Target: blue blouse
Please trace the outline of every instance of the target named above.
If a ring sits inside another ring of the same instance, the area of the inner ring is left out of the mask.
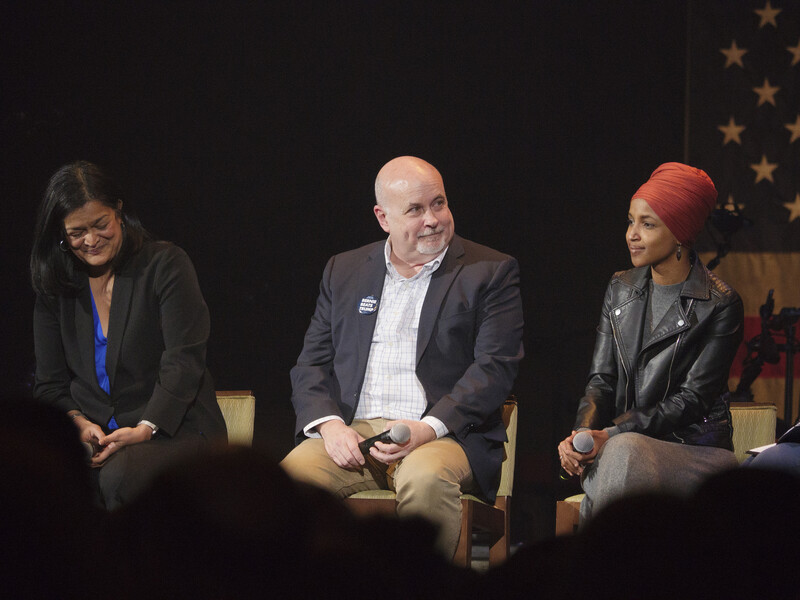
[[[110,384],[106,368],[106,358],[108,341],[106,336],[103,333],[102,327],[93,294],[90,293],[92,300],[94,331],[95,361],[95,366],[98,383],[105,392],[110,395]],[[117,429],[118,426],[113,416],[108,424],[108,429]]]

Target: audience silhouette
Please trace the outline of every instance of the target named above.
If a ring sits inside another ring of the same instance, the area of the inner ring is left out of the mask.
[[[2,401],[5,418],[0,422],[4,521],[0,528],[6,551],[0,574],[8,597],[84,598],[95,593],[123,598],[263,598],[286,594],[299,598],[352,597],[354,572],[370,574],[376,598],[386,599],[488,597],[519,598],[561,598],[585,594],[593,598],[798,598],[792,542],[800,538],[800,478],[781,472],[738,468],[710,478],[688,499],[662,494],[631,495],[606,507],[575,535],[553,538],[519,549],[507,563],[483,574],[454,567],[435,553],[433,526],[426,521],[355,517],[341,502],[325,491],[291,480],[273,460],[250,448],[221,446],[161,473],[137,500],[111,514],[97,507],[92,491],[86,455],[68,418],[51,408],[21,399]]]

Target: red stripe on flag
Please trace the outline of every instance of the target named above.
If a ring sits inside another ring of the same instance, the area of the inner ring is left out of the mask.
[[[761,319],[757,316],[746,316],[744,324],[744,341],[738,351],[730,372],[730,377],[740,377],[742,372],[743,365],[743,361],[748,354],[745,343],[761,333]],[[761,372],[758,378],[785,378],[786,353],[780,352],[780,361],[776,364],[765,363]],[[800,354],[795,354],[793,362],[794,368],[794,377],[800,376]],[[771,332],[772,337],[779,346],[785,342],[785,335],[781,332]]]

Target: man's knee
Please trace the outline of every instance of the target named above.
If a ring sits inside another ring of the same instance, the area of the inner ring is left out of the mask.
[[[327,453],[324,447],[324,442],[319,439],[307,439],[293,449],[279,464],[292,479],[313,485],[322,488],[339,497],[346,497],[358,491],[377,488],[373,474],[366,468],[355,470],[345,469],[337,466]]]
[[[395,480],[395,484],[398,495],[404,494],[407,490],[412,489],[428,497],[441,496],[447,489],[459,483],[448,479],[444,473],[440,470],[423,468],[411,470],[406,469],[401,472]]]
[[[460,493],[460,485],[469,471],[468,461],[464,466],[460,465],[457,459],[454,465],[444,457],[435,456],[430,453],[422,452],[418,449],[409,454],[395,472],[395,486],[399,496],[404,494],[406,490],[413,490],[428,497],[438,497],[446,493],[456,494]]]
[[[304,441],[293,449],[279,464],[289,476],[295,479],[311,483],[319,483],[322,479],[322,475],[333,463],[324,451],[321,440],[309,439]],[[317,446],[321,446],[322,454],[320,450]],[[327,461],[331,465],[326,465]]]

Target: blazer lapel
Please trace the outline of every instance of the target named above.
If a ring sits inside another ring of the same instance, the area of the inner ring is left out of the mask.
[[[354,297],[352,298],[353,306],[345,309],[355,311],[358,325],[358,373],[364,374],[365,372],[383,289],[386,268],[384,262],[384,246],[378,243],[378,250],[367,256],[359,271]],[[362,301],[371,297],[377,301],[372,312],[362,313],[361,309]]]
[[[94,330],[94,323],[91,292],[89,287],[88,280],[84,277],[84,286],[78,294],[74,303],[75,334],[79,350],[81,362],[85,365],[88,372],[91,376],[89,380],[94,382],[98,390],[102,391],[97,383],[95,363]]]
[[[113,391],[115,374],[121,349],[122,341],[127,325],[134,284],[131,276],[123,272],[115,275],[107,336],[108,342],[106,361],[106,369],[109,379],[110,386]]]
[[[437,318],[445,298],[452,284],[462,267],[464,250],[459,238],[454,237],[440,267],[433,274],[422,307],[418,326],[417,341],[416,364],[418,365],[429,342]]]

